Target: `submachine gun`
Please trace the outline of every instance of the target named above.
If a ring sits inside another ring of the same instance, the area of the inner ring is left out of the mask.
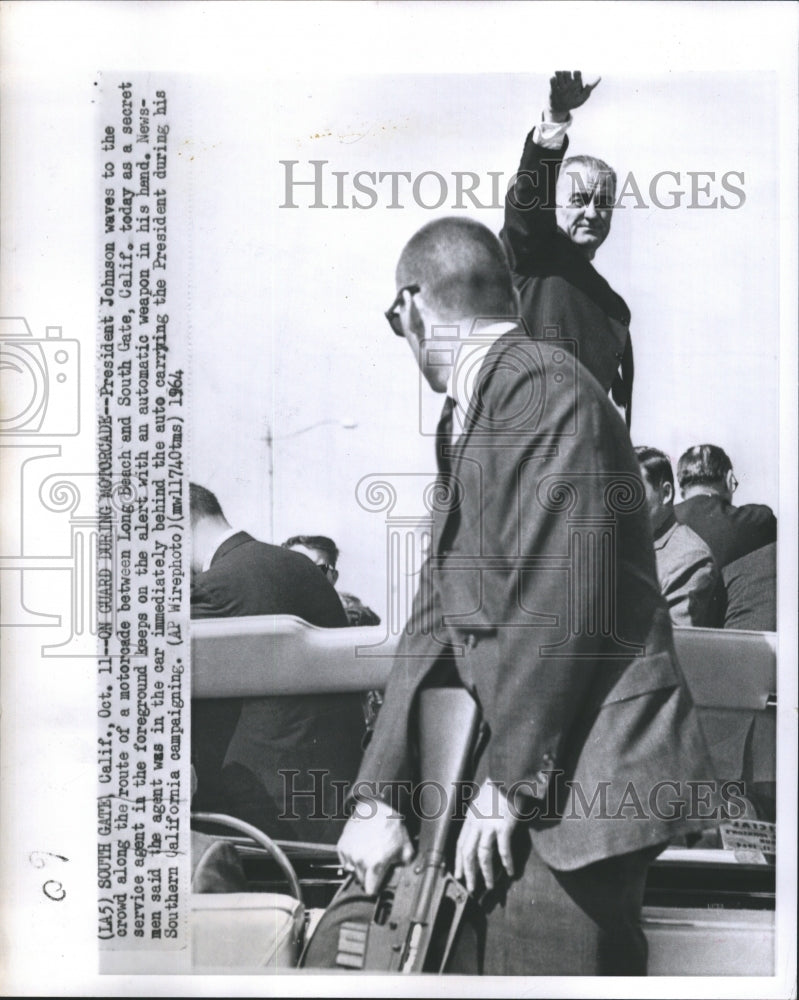
[[[353,874],[346,880],[323,914],[302,955],[300,965],[306,967],[408,973],[444,971],[470,898],[466,889],[447,869],[447,851],[459,783],[467,779],[478,731],[479,713],[475,701],[464,688],[427,688],[420,693],[418,718],[420,773],[428,787],[434,788],[438,799],[428,819],[426,807],[421,819],[415,857],[409,864],[393,866],[376,895],[367,896]]]

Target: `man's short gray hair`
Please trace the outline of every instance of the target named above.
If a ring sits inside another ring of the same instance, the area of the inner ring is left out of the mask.
[[[572,190],[583,187],[582,179],[574,168],[582,167],[593,176],[599,178],[609,178],[614,196],[617,188],[617,176],[615,170],[603,160],[589,155],[578,155],[565,159],[562,163],[559,174],[559,180],[565,176],[571,176]]]

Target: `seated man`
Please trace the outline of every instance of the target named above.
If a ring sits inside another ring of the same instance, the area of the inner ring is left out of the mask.
[[[364,727],[359,695],[352,694],[205,700],[192,702],[192,755],[200,779],[195,809],[230,813],[281,839],[334,841],[340,831],[333,818],[340,810],[334,781],[351,782],[359,765]],[[277,546],[262,543],[230,527],[214,494],[192,483],[190,489],[192,544],[191,618],[209,618],[282,614],[295,615],[312,624],[325,627],[346,627],[347,620],[333,586],[304,557]]]
[[[730,629],[766,631],[776,631],[776,543],[770,543],[728,564],[722,572],[727,597],[724,627]]]
[[[670,461],[663,451],[650,447],[636,447],[635,452],[641,467],[654,540],[657,573],[661,591],[667,602],[671,619],[675,626],[720,627],[720,579],[711,551],[702,539],[689,527],[678,523],[674,515],[674,480]]]
[[[338,547],[332,539],[322,535],[300,535],[291,537],[282,543],[283,547],[300,552],[312,560],[335,587],[339,576],[337,564],[340,553]],[[378,626],[381,621],[380,617],[370,608],[363,604],[359,598],[346,592],[337,591],[346,614],[350,626]]]
[[[775,516],[769,506],[752,504],[736,507],[732,505],[732,497],[738,485],[730,459],[720,446],[704,444],[689,449],[680,457],[677,467],[677,477],[683,499],[674,509],[676,520],[692,528],[707,544],[712,552],[718,568],[722,572],[728,564],[764,546],[776,541],[777,525]]]
[[[282,543],[284,548],[292,549],[305,555],[317,565],[334,587],[339,575],[337,564],[340,553],[336,544],[330,537],[318,535],[300,535],[291,537]],[[346,592],[337,591],[351,627],[380,625],[381,619],[372,609],[363,604],[359,598]],[[371,690],[363,694],[363,710],[367,733],[366,740],[371,737],[382,700],[381,691]]]

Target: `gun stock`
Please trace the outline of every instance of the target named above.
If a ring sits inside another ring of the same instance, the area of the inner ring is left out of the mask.
[[[412,798],[421,812],[417,854],[409,865],[395,866],[375,897],[364,897],[351,878],[329,907],[330,931],[337,931],[334,963],[336,967],[374,971],[410,973],[444,971],[469,898],[467,891],[446,869],[446,848],[457,802],[458,784],[466,778],[478,730],[479,714],[476,704],[466,690],[454,688],[430,688],[420,693],[418,720],[420,770],[424,791]],[[324,916],[303,957],[303,964],[310,965],[326,950],[315,941],[323,929]]]

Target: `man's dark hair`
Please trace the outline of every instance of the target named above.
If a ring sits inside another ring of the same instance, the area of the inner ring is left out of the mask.
[[[331,568],[335,568],[337,562],[339,557],[339,550],[333,540],[325,536],[300,535],[291,537],[282,543],[282,547],[289,548],[300,545],[306,548],[319,550],[324,553]]]
[[[681,490],[694,485],[717,484],[723,481],[727,474],[732,468],[732,463],[724,450],[717,446],[709,444],[702,444],[690,448],[680,457],[677,467],[677,477]]]
[[[425,299],[442,318],[455,320],[466,317],[512,316],[516,314],[512,279],[506,254],[498,238],[483,224],[467,218],[448,217],[425,224],[410,240],[403,250],[397,266],[396,277],[398,287],[418,283]]]
[[[190,483],[190,517],[192,525],[202,517],[224,517],[221,507],[215,495],[207,489],[194,483]]]
[[[635,453],[639,463],[644,470],[652,487],[656,489],[666,483],[670,483],[674,488],[674,478],[671,463],[667,455],[659,449],[647,446],[640,446],[635,448]]]

